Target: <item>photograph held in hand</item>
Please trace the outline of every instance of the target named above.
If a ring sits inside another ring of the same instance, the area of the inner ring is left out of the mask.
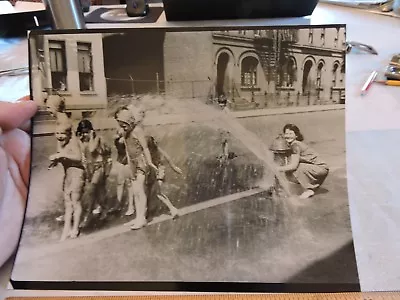
[[[54,280],[64,289],[84,289],[89,282],[95,289],[233,291],[358,291],[359,284],[351,230],[347,189],[345,134],[345,27],[340,25],[321,27],[251,27],[193,29],[126,29],[49,32],[34,32],[29,36],[32,97],[41,108],[34,120],[31,177],[26,217],[12,278],[15,288],[55,287]]]

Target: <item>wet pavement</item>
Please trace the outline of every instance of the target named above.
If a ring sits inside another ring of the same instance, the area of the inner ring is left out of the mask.
[[[40,151],[35,151],[32,187],[30,193],[35,196],[35,203],[31,200],[29,204],[22,242],[25,257],[18,257],[12,278],[20,280],[46,280],[179,281],[219,281],[345,283],[358,283],[353,247],[348,207],[345,163],[344,126],[344,111],[312,113],[240,119],[241,124],[253,132],[268,145],[286,123],[294,123],[302,129],[308,143],[313,146],[330,167],[331,171],[323,186],[313,198],[304,200],[273,197],[266,192],[198,210],[175,220],[168,220],[134,231],[123,230],[105,238],[92,241],[88,238],[94,232],[118,226],[127,221],[129,217],[110,216],[107,220],[82,233],[82,242],[76,247],[67,247],[69,241],[58,243],[61,226],[53,219],[62,212],[61,192],[58,188],[62,174],[60,168],[49,171],[45,169],[53,141],[52,137],[39,137],[34,143]],[[174,130],[166,130],[161,133],[158,127],[148,128],[150,132],[158,137],[162,146],[173,158],[176,164],[183,169],[184,177],[168,171],[165,191],[179,209],[254,188],[262,177],[271,175],[261,162],[237,140],[231,139],[231,149],[237,156],[221,169],[216,158],[221,152],[219,137],[212,126],[201,128],[175,125]],[[51,255],[29,260],[29,251],[44,245],[56,245]],[[149,203],[149,214],[154,217],[167,212],[158,201]],[[115,200],[115,181],[111,176],[108,186],[108,195]],[[43,190],[43,181],[53,192]],[[106,138],[110,138],[113,132],[105,132]],[[178,136],[183,142],[177,143]]]

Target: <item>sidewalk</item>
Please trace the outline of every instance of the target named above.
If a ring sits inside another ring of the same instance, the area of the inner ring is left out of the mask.
[[[255,117],[262,116],[272,115],[291,114],[310,112],[315,112],[335,110],[340,110],[345,109],[345,104],[332,104],[330,105],[323,105],[311,106],[295,107],[273,108],[260,109],[254,110],[244,111],[232,112],[231,114],[237,118]]]
[[[345,104],[333,104],[331,105],[321,105],[315,106],[293,107],[259,109],[244,111],[230,112],[230,116],[237,118],[244,118],[279,115],[326,111],[339,110],[345,110]],[[153,115],[149,114],[144,121],[144,126],[166,125],[179,124],[208,121],[220,118],[220,111],[211,112],[210,108],[209,110],[202,111],[197,111],[191,114],[183,114]],[[34,136],[49,135],[53,134],[55,130],[55,121],[43,121],[39,122],[34,122],[33,133]],[[92,122],[95,128],[101,130],[114,129],[117,125],[116,121],[112,118],[93,118]]]

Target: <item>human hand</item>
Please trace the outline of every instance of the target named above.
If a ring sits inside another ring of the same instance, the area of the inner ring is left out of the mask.
[[[124,137],[125,135],[125,131],[121,128],[120,127],[117,131],[117,136],[120,137]]]
[[[177,173],[181,175],[182,175],[183,172],[182,171],[179,167],[175,166],[172,168],[176,173]]]
[[[148,165],[156,171],[158,171],[158,167],[152,163],[151,163]]]
[[[93,141],[95,141],[96,137],[96,134],[94,130],[91,130],[90,135],[90,139]]]
[[[27,188],[30,170],[30,137],[25,131],[29,130],[30,126],[30,118],[35,114],[37,107],[33,101],[23,101],[16,103],[0,102],[0,125],[2,132],[0,135],[0,227],[2,232],[0,235],[0,267],[11,256],[17,245],[19,238],[24,214],[27,195]]]
[[[60,153],[56,153],[51,155],[50,154],[49,160],[53,162],[54,163],[58,162],[56,161],[60,159]]]

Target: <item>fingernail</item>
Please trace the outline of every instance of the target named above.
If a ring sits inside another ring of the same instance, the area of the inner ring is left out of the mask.
[[[18,103],[23,102],[27,102],[31,100],[30,97],[31,96],[25,96],[21,98],[16,101]]]
[[[37,106],[35,102],[30,100],[19,100],[15,102],[15,103],[19,105],[30,106]]]

